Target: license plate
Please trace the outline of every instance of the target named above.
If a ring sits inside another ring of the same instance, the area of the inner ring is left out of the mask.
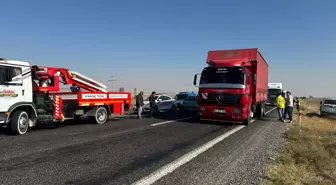
[[[225,113],[225,110],[221,109],[216,109],[215,108],[214,113]]]

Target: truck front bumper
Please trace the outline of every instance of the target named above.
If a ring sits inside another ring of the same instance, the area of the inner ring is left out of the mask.
[[[7,119],[7,115],[6,112],[0,112],[0,124],[5,124]]]
[[[248,112],[247,108],[237,107],[231,107],[211,106],[199,106],[197,109],[198,117],[202,120],[216,121],[227,122],[240,123],[242,122],[247,118]]]

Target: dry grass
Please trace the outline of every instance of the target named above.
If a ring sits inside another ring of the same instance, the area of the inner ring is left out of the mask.
[[[301,103],[301,107],[303,115],[301,124],[298,123],[298,117],[296,113],[294,122],[286,133],[285,135],[287,142],[281,152],[279,153],[275,163],[268,167],[267,172],[267,178],[260,184],[267,185],[275,184],[302,185],[336,185],[336,120],[331,118],[319,118],[319,101],[308,99]]]

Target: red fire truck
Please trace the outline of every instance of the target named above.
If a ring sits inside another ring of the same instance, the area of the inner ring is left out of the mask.
[[[197,111],[199,120],[207,120],[231,122],[241,122],[247,125],[250,123],[253,117],[263,117],[265,113],[265,104],[267,100],[268,88],[268,65],[263,57],[256,47],[249,49],[221,50],[209,51],[206,61],[208,66],[204,68],[201,74],[199,85],[198,102],[199,107]],[[197,77],[197,73],[194,78],[194,85],[196,85]]]
[[[59,123],[71,119],[81,119],[86,118],[91,119],[98,124],[103,124],[114,115],[118,115],[122,114],[131,107],[131,92],[108,92],[107,87],[103,84],[79,73],[65,68],[42,66],[31,66],[26,62],[12,60],[0,59],[0,100],[1,104],[0,109],[0,125],[7,128],[11,133],[21,135],[26,133],[29,127],[33,127],[39,124]],[[69,91],[65,92],[61,92],[62,85],[71,85]]]

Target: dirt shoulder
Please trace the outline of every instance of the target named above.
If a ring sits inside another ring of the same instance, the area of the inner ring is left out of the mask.
[[[315,100],[307,99],[305,100],[301,100],[301,124],[299,124],[299,117],[297,111],[295,114],[294,123],[289,128],[284,137],[285,137],[287,141],[281,151],[278,155],[275,163],[270,165],[267,170],[267,176],[265,180],[261,182],[262,185],[279,184],[290,184],[296,185],[300,184],[329,185],[336,184],[336,119],[330,118],[319,118],[319,101]]]

